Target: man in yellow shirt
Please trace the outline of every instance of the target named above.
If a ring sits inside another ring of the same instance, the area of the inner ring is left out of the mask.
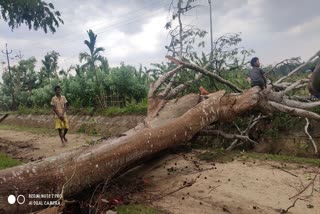
[[[67,100],[64,95],[63,97],[61,94],[61,90],[60,86],[55,86],[55,94],[56,94],[51,100],[51,105],[53,106],[53,110],[55,115],[55,129],[58,129],[60,138],[63,146],[65,146],[65,142],[66,144],[68,140],[67,141],[66,135],[68,131],[69,127],[68,121],[66,113],[67,105]],[[64,132],[62,131],[63,129],[64,131]]]

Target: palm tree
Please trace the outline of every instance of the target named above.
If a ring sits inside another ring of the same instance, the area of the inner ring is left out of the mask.
[[[101,71],[107,74],[109,74],[109,65],[108,61],[106,57],[102,57],[101,64],[99,67]]]
[[[72,69],[74,69],[74,71],[75,71],[77,76],[79,77],[83,77],[82,73],[83,75],[83,67],[82,67],[78,64],[74,66],[69,67]]]
[[[91,29],[87,31],[87,33],[89,37],[89,41],[87,40],[84,41],[84,42],[87,46],[88,47],[90,52],[89,53],[87,52],[80,53],[79,58],[81,63],[84,59],[86,62],[83,66],[85,68],[89,68],[91,72],[95,72],[93,73],[95,74],[97,83],[98,83],[97,72],[96,74],[95,66],[95,62],[100,61],[98,62],[103,63],[104,61],[104,57],[99,54],[105,50],[103,47],[96,47],[95,48],[97,35],[91,30]]]
[[[57,71],[58,67],[58,58],[60,55],[60,54],[54,51],[50,52],[48,52],[42,61],[43,66],[42,66],[41,70],[45,73],[49,81],[49,83],[51,82],[50,77],[54,75],[56,77],[58,77]]]

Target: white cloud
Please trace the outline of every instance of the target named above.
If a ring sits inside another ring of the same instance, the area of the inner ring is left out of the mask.
[[[127,62],[127,56],[138,56],[147,58],[149,54],[158,53],[161,48],[163,48],[162,38],[164,38],[166,34],[164,27],[160,28],[159,26],[164,26],[166,18],[163,14],[152,18],[147,21],[142,27],[142,31],[134,34],[130,34],[116,30],[106,33],[108,34],[98,35],[97,39],[98,41],[98,46],[102,46],[106,48],[105,52],[111,64],[117,64],[121,61]],[[143,62],[140,58],[140,62],[143,63]]]
[[[315,17],[315,18],[308,22],[303,23],[299,25],[297,25],[293,27],[289,28],[288,33],[291,34],[295,35],[300,34],[300,35],[304,34],[315,33],[317,32],[320,26],[320,15],[319,17]]]
[[[123,32],[116,30],[110,32],[105,36],[99,36],[98,34],[98,38],[100,38],[99,46],[102,46],[106,48],[106,53],[108,56],[108,58],[112,57],[119,58],[126,57],[129,51],[128,49],[127,40],[127,35]]]
[[[20,50],[25,57],[35,56],[39,63],[47,52],[54,50],[61,54],[59,66],[65,68],[72,64],[79,63],[78,56],[80,52],[87,51],[83,41],[88,38],[86,31],[91,28],[98,34],[97,45],[106,48],[104,55],[108,58],[110,65],[118,65],[122,61],[128,64],[138,65],[140,63],[147,65],[151,62],[161,62],[164,58],[166,51],[164,47],[167,43],[167,32],[163,27],[170,16],[167,10],[171,1],[124,1],[104,1],[100,0],[84,1],[73,0],[67,1],[58,0],[54,2],[56,8],[61,11],[65,24],[60,26],[55,34],[44,34],[41,30],[35,31],[30,31],[24,26],[13,31],[0,19],[0,46],[3,51],[6,42],[15,53]],[[247,48],[254,49],[265,64],[273,63],[282,59],[294,56],[301,56],[305,59],[312,55],[320,47],[319,43],[320,33],[319,29],[320,23],[320,15],[318,15],[319,0],[309,0],[307,4],[300,0],[225,0],[223,1],[213,1],[213,22],[214,39],[225,33],[234,32],[242,32],[243,46]],[[209,13],[207,0],[199,0],[200,7],[194,10],[190,15],[184,18],[185,23],[191,23],[209,32]],[[206,40],[209,47],[209,34]],[[0,60],[5,60],[3,53]]]
[[[166,33],[164,26],[164,24],[166,20],[166,16],[165,15],[162,15],[151,18],[149,22],[143,25],[142,30],[142,32],[140,32],[132,36],[129,40],[131,44],[134,49],[135,50],[142,53],[153,53],[157,51],[161,46],[160,41],[162,37],[165,37]]]

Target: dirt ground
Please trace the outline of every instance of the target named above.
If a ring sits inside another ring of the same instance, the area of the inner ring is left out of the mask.
[[[37,134],[26,131],[0,130],[0,152],[4,153],[13,158],[18,159],[24,162],[39,160],[47,157],[52,156],[81,147],[91,142],[99,139],[99,137],[89,136],[82,134],[75,133],[67,134],[68,143],[63,147],[57,132],[54,130],[48,133],[41,133]]]
[[[279,213],[293,204],[298,197],[294,207],[290,208],[289,213],[299,213],[303,214],[320,213],[320,168],[308,165],[286,164],[269,161],[248,160],[244,161],[239,156],[230,162],[224,163],[201,161],[196,158],[201,149],[188,153],[169,154],[148,162],[121,176],[128,178],[141,178],[143,182],[143,188],[130,195],[132,201],[148,204],[166,213],[237,213],[241,214],[260,213]],[[26,131],[0,130],[0,151],[27,162],[43,158],[78,148],[93,140],[100,138],[96,137],[73,133],[68,135],[69,143],[63,148],[56,133],[45,133],[37,134]],[[293,197],[306,187],[306,191],[296,197]],[[312,185],[308,185],[317,174],[316,179]]]
[[[320,167],[305,166],[292,164],[281,164],[277,162],[252,160],[244,162],[240,159],[225,163],[217,163],[201,161],[197,160],[196,155],[197,151],[192,153],[180,155],[170,155],[149,165],[145,166],[138,170],[138,174],[143,177],[147,184],[142,191],[132,196],[139,201],[147,201],[152,205],[169,213],[237,213],[241,214],[260,213],[281,213],[281,210],[285,210],[294,203],[295,199],[300,198],[305,200],[298,200],[293,208],[290,208],[289,213],[299,213],[303,214],[320,213]],[[315,175],[317,175],[314,185],[311,186],[302,194],[289,200],[290,197],[294,196],[302,190],[311,182]],[[312,191],[312,197],[308,197]]]

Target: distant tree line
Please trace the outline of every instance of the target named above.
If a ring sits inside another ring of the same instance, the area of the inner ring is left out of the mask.
[[[12,78],[10,82],[9,73],[6,68],[2,78],[3,82],[0,86],[0,108],[3,110],[17,109],[19,107],[48,107],[50,99],[54,94],[53,87],[60,84],[70,104],[76,108],[87,107],[97,107],[99,97],[103,96],[112,95],[117,97],[122,100],[123,105],[134,102],[140,102],[145,98],[150,80],[148,75],[142,66],[138,69],[132,66],[122,63],[117,67],[109,67],[107,58],[102,55],[104,48],[100,47],[96,47],[96,40],[97,36],[91,29],[88,32],[89,39],[84,42],[89,51],[79,54],[79,61],[85,63],[82,65],[78,64],[66,70],[59,68],[58,61],[60,54],[55,51],[48,52],[41,61],[41,66],[40,70],[36,70],[36,58],[32,57],[20,60],[16,65],[11,67]],[[10,87],[11,83],[13,85],[16,102],[16,106],[12,106]]]
[[[9,68],[12,72],[8,73],[8,66],[4,71],[0,85],[0,110],[15,110],[21,107],[35,107],[48,108],[50,99],[54,95],[53,86],[60,85],[71,106],[78,109],[88,107],[99,108],[104,97],[111,96],[117,97],[123,107],[129,104],[138,103],[146,99],[150,83],[156,80],[162,75],[172,69],[175,65],[171,62],[153,63],[150,68],[143,67],[141,64],[139,68],[123,63],[117,67],[110,67],[107,59],[103,54],[105,50],[103,47],[97,47],[97,35],[91,30],[87,30],[88,39],[83,41],[88,51],[79,54],[79,63],[66,69],[59,68],[58,61],[60,54],[54,50],[47,53],[41,61],[41,69],[36,69],[37,58],[33,57],[22,59],[15,65]],[[242,40],[239,33],[228,33],[214,40],[211,52],[207,54],[202,50],[205,46],[204,38],[207,32],[189,24],[184,24],[184,16],[197,7],[196,1],[174,0],[169,7],[173,17],[165,24],[170,40],[169,44],[165,46],[169,54],[182,60],[192,62],[211,71],[244,89],[251,87],[246,78],[250,69],[249,58],[255,51],[238,46]],[[39,0],[30,0],[28,5],[20,1],[4,1],[0,3],[1,16],[12,29],[24,24],[36,30],[40,28],[47,32],[48,28],[53,33],[62,21],[60,12],[55,10],[53,5]],[[186,69],[165,82],[162,87],[166,87],[169,90],[178,86],[184,87],[183,84],[190,84],[189,88],[179,96],[192,92],[198,93],[198,89],[201,85],[211,92],[223,89],[229,90],[226,86],[217,82],[207,76],[203,77],[189,69]],[[286,60],[277,66],[265,66],[269,79],[275,79],[279,76],[285,75],[294,68],[302,63],[300,57]],[[186,82],[187,79],[192,79],[192,82]],[[31,17],[28,13],[34,13]]]

